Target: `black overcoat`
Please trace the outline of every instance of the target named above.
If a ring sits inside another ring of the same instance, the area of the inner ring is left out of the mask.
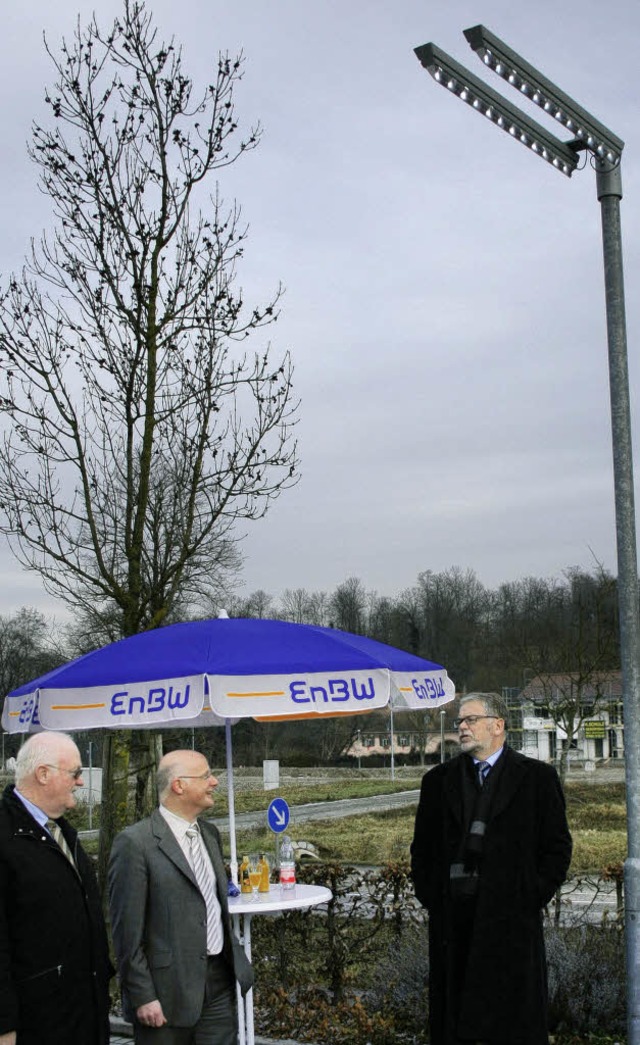
[[[554,768],[505,747],[485,834],[475,913],[469,948],[465,991],[453,1007],[451,999],[457,985],[452,982],[452,909],[449,891],[449,867],[459,856],[464,829],[462,785],[467,755],[460,755],[428,772],[423,779],[411,851],[412,873],[416,894],[429,913],[431,1045],[451,1045],[459,1039],[480,1040],[518,1045],[541,1045],[548,1042],[546,969],[541,912],[565,878],[571,858],[571,839],[566,819],[564,797]]]
[[[98,889],[90,859],[79,844],[76,831],[62,818],[57,820],[76,860],[77,873],[47,831],[41,828],[14,793],[10,784],[0,802],[0,1035],[16,1029],[18,1045],[106,1045],[109,1039],[109,1005],[108,982],[112,971]],[[96,1032],[89,1041],[86,1028],[94,1023]]]

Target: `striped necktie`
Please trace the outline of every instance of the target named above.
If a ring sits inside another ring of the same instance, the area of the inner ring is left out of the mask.
[[[76,865],[72,854],[70,848],[63,835],[60,826],[53,820],[47,820],[46,825],[49,832],[65,856],[75,869]]]
[[[221,910],[215,889],[215,873],[209,873],[202,850],[201,833],[198,824],[193,824],[186,830],[186,836],[189,841],[192,867],[201,893],[205,901],[207,916],[206,920],[207,928],[207,950],[209,954],[219,954],[223,945],[222,933]]]
[[[489,762],[485,761],[479,761],[476,766],[478,776],[478,780],[480,787],[483,787],[486,777],[491,767]]]

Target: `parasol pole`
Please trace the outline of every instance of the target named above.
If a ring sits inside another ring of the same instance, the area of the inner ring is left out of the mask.
[[[230,864],[232,879],[237,886],[238,883],[238,868],[236,842],[235,812],[233,766],[231,727],[231,719],[225,718],[225,725],[228,795],[228,807],[231,857]]]
[[[238,868],[236,838],[235,809],[232,744],[231,727],[231,719],[225,718],[226,753],[228,792],[228,811],[230,842],[230,868],[233,882],[238,886]],[[229,619],[229,615],[225,608],[220,608],[217,619]]]
[[[390,711],[390,757],[391,779],[393,782],[395,779],[395,760],[394,721],[392,700],[390,699],[389,707]]]

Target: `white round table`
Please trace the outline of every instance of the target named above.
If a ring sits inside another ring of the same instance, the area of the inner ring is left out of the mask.
[[[278,885],[271,885],[268,893],[259,893],[256,900],[244,894],[228,898],[229,911],[233,919],[235,933],[242,944],[248,959],[251,960],[251,918],[256,915],[277,914],[290,910],[303,909],[329,902],[332,898],[332,893],[327,887],[297,884],[293,889],[284,890]],[[253,991],[249,990],[243,999],[239,987],[237,989],[238,1005],[239,1045],[255,1045],[253,1006]]]

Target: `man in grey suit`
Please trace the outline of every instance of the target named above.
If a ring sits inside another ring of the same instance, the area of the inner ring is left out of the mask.
[[[219,832],[212,823],[196,819],[212,806],[216,781],[203,754],[185,749],[164,755],[158,769],[159,808],[148,818],[122,831],[114,841],[109,868],[109,891],[112,931],[121,984],[125,1016],[133,1022],[135,1042],[145,1045],[235,1045],[237,1038],[234,978],[245,992],[253,982],[252,968],[231,929],[227,901],[227,877],[223,861]]]

